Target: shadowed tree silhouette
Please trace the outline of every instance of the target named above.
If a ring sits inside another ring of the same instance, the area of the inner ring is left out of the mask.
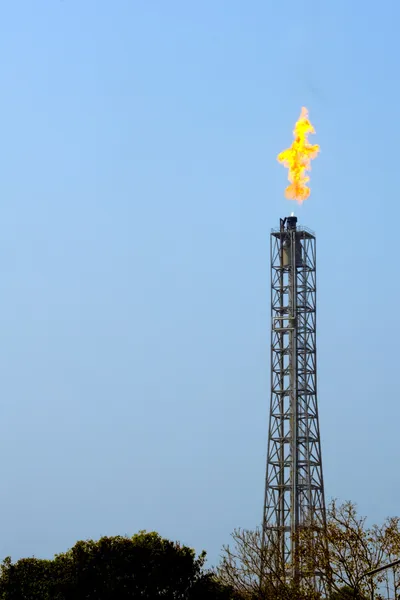
[[[229,588],[216,581],[214,575],[204,569],[205,553],[196,556],[195,551],[190,548],[160,537],[157,533],[141,532],[131,538],[123,537],[105,537],[97,541],[80,541],[68,552],[58,555],[52,560],[22,559],[13,564],[8,557],[2,564],[0,579],[0,600],[110,600],[114,599],[125,600],[136,598],[147,599],[162,598],[166,600],[224,600],[232,597]]]

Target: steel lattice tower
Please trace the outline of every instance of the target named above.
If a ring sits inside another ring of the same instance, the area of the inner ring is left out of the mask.
[[[273,230],[271,234],[271,396],[265,497],[263,520],[263,546],[274,542],[276,550],[276,565],[287,579],[301,584],[306,576],[298,548],[300,530],[306,527],[313,532],[311,539],[325,528],[326,520],[320,436],[317,400],[316,323],[316,240],[314,234],[305,227],[297,227],[297,218],[292,216],[280,221],[280,230]],[[314,572],[312,586],[321,590],[319,574]]]

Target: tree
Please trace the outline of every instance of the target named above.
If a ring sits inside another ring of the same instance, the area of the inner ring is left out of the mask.
[[[348,502],[340,504],[333,500],[328,508],[326,532],[324,538],[320,538],[317,547],[317,564],[323,555],[323,543],[328,550],[331,572],[331,582],[332,591],[338,593],[342,598],[352,589],[354,598],[370,597],[393,599],[397,598],[396,592],[399,588],[399,570],[396,566],[390,573],[385,571],[372,578],[365,576],[367,572],[392,561],[400,556],[400,534],[398,518],[388,518],[380,525],[367,526],[365,517],[359,515],[355,504]]]
[[[373,578],[363,577],[366,572],[379,566],[393,561],[400,557],[400,518],[388,518],[380,525],[367,526],[365,517],[359,516],[355,505],[350,502],[339,503],[332,501],[328,507],[326,532],[316,537],[315,532],[306,528],[300,532],[299,549],[303,566],[309,564],[310,571],[325,573],[326,588],[331,590],[331,598],[346,600],[375,596],[376,599],[397,600],[400,590],[400,564],[389,571],[384,571]],[[261,531],[235,530],[232,535],[233,545],[224,547],[221,562],[217,570],[219,579],[248,598],[281,598],[289,600],[294,596],[305,598],[313,597],[312,590],[306,588],[298,589],[285,574],[276,569],[276,547],[271,539],[262,557]],[[260,586],[261,564],[266,566],[267,576],[264,580],[264,584]],[[309,536],[313,536],[312,544]]]
[[[233,589],[243,598],[251,600],[263,599],[270,600],[315,600],[316,594],[312,588],[306,586],[301,589],[292,581],[288,581],[287,574],[281,569],[277,560],[277,545],[271,536],[267,544],[263,544],[261,529],[251,530],[237,529],[232,533],[233,546],[224,546],[220,565],[216,571],[219,580],[225,585]]]
[[[334,501],[330,504],[328,513],[327,536],[330,560],[332,567],[334,589],[340,590],[343,586],[353,588],[359,597],[372,597],[392,599],[396,599],[400,584],[400,574],[399,567],[395,567],[390,571],[384,571],[373,578],[365,577],[365,573],[380,566],[391,562],[400,557],[400,539],[399,518],[388,518],[380,525],[366,526],[366,518],[358,515],[356,506],[350,502],[339,504]]]
[[[158,597],[169,600],[224,600],[231,597],[230,590],[204,569],[205,551],[198,556],[193,549],[162,538],[156,533],[141,532],[131,538],[123,537],[105,537],[97,541],[80,541],[68,552],[58,555],[51,561],[43,561],[36,559],[23,559],[14,564],[8,558],[3,564],[0,577],[0,599],[5,600],[37,599],[44,600],[128,600],[134,598],[153,599]]]
[[[0,569],[0,598],[8,600],[20,600],[26,598],[30,600],[55,600],[51,594],[51,585],[53,578],[53,565],[52,561],[33,558],[20,559],[17,563],[13,564],[9,556],[3,562]]]
[[[329,600],[366,600],[366,598],[356,593],[355,594],[356,590],[348,586],[343,586],[336,590],[336,588],[330,595]]]

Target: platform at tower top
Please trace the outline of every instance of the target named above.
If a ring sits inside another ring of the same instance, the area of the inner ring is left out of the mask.
[[[304,238],[313,239],[315,238],[315,234],[312,230],[305,226],[296,226],[296,231],[302,233]],[[271,229],[271,234],[275,237],[280,237],[281,234],[287,232],[287,230],[282,231],[279,229],[275,228]]]

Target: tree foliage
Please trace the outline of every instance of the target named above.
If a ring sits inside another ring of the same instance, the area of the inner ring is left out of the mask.
[[[400,531],[398,518],[388,518],[380,525],[367,526],[366,518],[358,514],[356,506],[352,502],[339,503],[332,501],[328,508],[327,519],[327,525],[325,535],[317,539],[315,563],[320,566],[327,549],[330,563],[330,583],[333,594],[339,594],[343,599],[352,589],[353,598],[384,598],[388,600],[397,599],[400,581],[399,577],[400,573],[399,567],[395,567],[390,571],[383,571],[372,578],[365,574],[378,567],[391,562],[400,557]]]
[[[310,530],[305,529],[300,536],[300,549],[302,564],[309,564],[311,570],[325,575],[325,588],[330,591],[331,598],[337,600],[361,599],[373,596],[377,600],[397,600],[400,592],[400,565],[371,578],[364,576],[367,571],[400,558],[400,518],[387,518],[381,525],[367,526],[366,518],[359,515],[355,506],[352,502],[339,503],[332,501],[327,510],[327,524],[326,531],[317,536]],[[260,530],[251,531],[238,529],[232,533],[233,545],[224,547],[221,562],[217,571],[219,579],[248,598],[278,598],[290,600],[294,597],[311,599],[315,595],[310,587],[304,586],[297,588],[284,573],[277,569],[277,549],[272,540],[268,540],[268,546],[262,550],[262,535]],[[267,577],[261,578],[261,565],[266,566]],[[313,536],[311,544],[308,535]]]
[[[221,600],[231,597],[229,589],[216,580],[213,574],[204,569],[205,555],[204,551],[198,557],[192,549],[162,538],[156,533],[141,532],[131,538],[123,537],[105,537],[97,541],[80,541],[68,552],[58,555],[52,560],[22,559],[13,564],[9,558],[3,562],[0,575],[0,600],[115,600],[127,600],[133,598],[152,599],[160,597],[166,600]]]
[[[279,567],[279,563],[277,559],[277,547],[272,537],[270,537],[267,544],[263,544],[261,529],[251,530],[237,529],[232,533],[233,545],[224,546],[220,564],[216,571],[219,580],[236,591],[242,598],[250,600],[315,600],[316,596],[312,587],[305,586],[301,589],[292,581],[288,580],[287,573]]]

